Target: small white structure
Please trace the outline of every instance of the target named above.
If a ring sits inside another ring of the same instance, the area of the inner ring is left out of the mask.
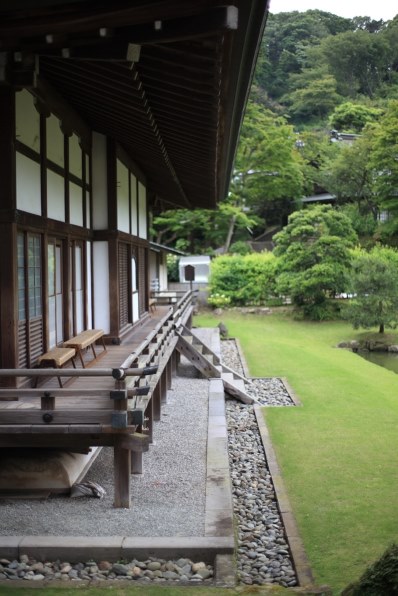
[[[208,281],[210,270],[210,256],[206,255],[201,255],[199,256],[189,256],[181,257],[179,263],[179,277],[180,283],[184,283],[190,281],[185,278],[185,267],[189,265],[193,266],[195,271],[195,283],[207,283]]]

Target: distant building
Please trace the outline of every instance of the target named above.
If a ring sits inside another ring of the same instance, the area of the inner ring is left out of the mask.
[[[195,283],[207,283],[209,278],[210,268],[210,256],[206,255],[201,255],[199,256],[189,256],[181,257],[179,263],[179,275],[180,283],[188,282],[185,276],[185,267],[189,265],[193,266],[195,271]]]

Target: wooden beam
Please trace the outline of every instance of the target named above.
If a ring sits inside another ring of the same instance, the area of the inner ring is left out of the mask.
[[[113,36],[100,36],[102,25],[97,25],[100,11],[95,15],[77,24],[63,22],[61,17],[53,18],[51,24],[44,25],[32,19],[26,19],[31,25],[30,30],[17,23],[13,25],[5,23],[0,27],[0,36],[3,48],[16,51],[22,48],[27,52],[38,53],[52,52],[54,48],[65,50],[71,48],[71,55],[83,58],[95,58],[101,46],[106,45],[112,46],[113,39],[117,39],[117,47],[120,47],[120,41],[124,42],[124,52],[118,58],[127,61],[127,47],[128,43],[139,44],[168,43],[213,35],[226,31],[235,31],[238,26],[238,9],[234,6],[219,6],[197,14],[167,18],[155,13],[154,18],[150,21],[135,25],[128,24],[128,11],[124,11],[125,17],[122,17],[123,11],[119,11],[118,23],[113,32]],[[100,23],[112,24],[107,19],[114,20],[108,14]],[[69,55],[64,50],[64,56]],[[134,19],[129,22],[134,24]]]
[[[32,424],[42,424],[44,428],[47,425],[58,425],[81,424],[110,424],[111,420],[112,410],[100,410],[96,409],[90,410],[82,410],[60,409],[47,411],[32,409],[21,409],[19,410],[0,410],[0,426],[5,425],[14,425],[25,424],[28,426]],[[47,417],[48,423],[42,418],[47,414],[51,416],[51,420]]]

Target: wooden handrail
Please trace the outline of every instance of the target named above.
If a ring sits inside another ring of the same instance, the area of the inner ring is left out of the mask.
[[[66,368],[58,369],[50,368],[52,369],[0,369],[0,376],[21,377],[107,377],[105,376],[116,378],[118,380],[124,376],[142,376],[146,374],[153,374],[157,371],[151,370],[147,372],[147,367],[141,368],[107,368],[85,369],[70,369]]]
[[[120,368],[130,368],[133,363],[144,351],[164,326],[170,321],[174,321],[177,317],[179,312],[183,310],[182,306],[186,307],[188,302],[190,302],[193,293],[189,289],[177,303],[175,309],[170,308],[169,312],[163,317],[151,332],[143,341],[125,360],[121,365]]]

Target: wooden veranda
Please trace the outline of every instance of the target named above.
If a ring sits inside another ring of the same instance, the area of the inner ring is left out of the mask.
[[[39,376],[39,386],[35,388],[0,389],[0,448],[55,448],[78,452],[86,452],[93,446],[113,446],[114,453],[115,507],[130,507],[130,473],[142,473],[142,453],[148,450],[151,441],[154,421],[160,419],[162,402],[165,398],[177,365],[177,353],[175,349],[177,341],[176,329],[182,325],[190,325],[192,313],[192,292],[188,292],[173,306],[158,306],[147,323],[138,328],[119,345],[111,345],[85,368],[43,369],[0,369],[0,376],[31,377],[33,382]],[[64,387],[59,387],[57,377],[63,377]]]

